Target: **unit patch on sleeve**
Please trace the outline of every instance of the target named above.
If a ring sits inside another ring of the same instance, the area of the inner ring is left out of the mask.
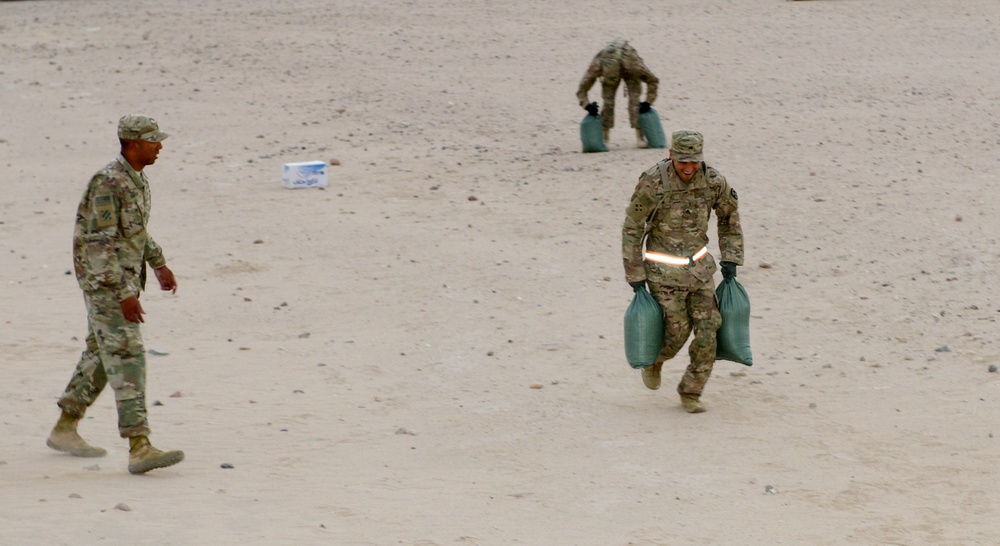
[[[96,217],[96,226],[99,228],[105,228],[114,225],[117,221],[115,213],[113,201],[110,196],[97,196],[94,201]]]

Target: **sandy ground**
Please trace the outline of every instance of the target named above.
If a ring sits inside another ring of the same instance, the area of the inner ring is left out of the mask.
[[[0,2],[0,257],[0,492],[0,543],[7,545],[391,545],[1000,545],[1000,375],[987,371],[1000,360],[996,338],[999,205],[993,183],[1000,171],[1000,4],[993,0],[818,0],[530,1],[94,0]],[[709,413],[686,415],[673,391],[687,358],[667,364],[663,390],[649,392],[623,358],[622,316],[631,297],[620,262],[620,226],[635,180],[665,152],[635,148],[621,100],[608,154],[580,154],[575,86],[591,58],[606,40],[628,37],[663,82],[657,107],[667,132],[688,127],[706,134],[706,156],[740,192],[748,262],[739,275],[753,302],[753,368],[720,361],[704,397]],[[88,177],[117,154],[115,123],[129,112],[153,115],[172,136],[149,170],[154,200],[151,227],[181,285],[177,294],[146,293],[146,348],[169,354],[147,357],[154,445],[187,452],[183,464],[141,476],[127,474],[127,443],[117,436],[113,396],[106,391],[80,427],[85,438],[110,450],[104,459],[77,459],[47,449],[44,441],[58,414],[55,403],[78,357],[86,329],[83,302],[71,272],[70,243],[74,211]],[[287,190],[279,182],[283,162],[336,159],[327,189]]]

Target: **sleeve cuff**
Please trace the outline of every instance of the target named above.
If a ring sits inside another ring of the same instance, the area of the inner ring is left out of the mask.
[[[118,291],[118,302],[122,302],[137,295],[127,287],[124,287]]]
[[[164,256],[160,255],[152,258],[148,260],[148,264],[149,264],[151,268],[156,269],[166,266],[166,261]]]

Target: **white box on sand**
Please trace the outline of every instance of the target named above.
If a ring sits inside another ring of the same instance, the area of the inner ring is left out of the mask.
[[[305,162],[289,163],[284,164],[282,171],[282,183],[285,188],[300,188],[323,187],[327,186],[327,175],[326,171],[327,167],[326,163],[322,161],[309,161]]]

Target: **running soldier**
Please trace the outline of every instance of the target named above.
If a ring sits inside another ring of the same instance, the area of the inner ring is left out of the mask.
[[[642,173],[626,212],[622,233],[623,261],[627,280],[635,292],[645,284],[662,309],[664,320],[664,340],[662,349],[655,362],[642,370],[642,379],[647,388],[655,390],[660,387],[662,364],[676,355],[693,331],[694,338],[689,347],[690,362],[677,388],[684,409],[690,413],[702,413],[706,409],[700,399],[713,368],[716,352],[716,333],[722,322],[716,299],[713,275],[716,270],[715,260],[708,250],[708,223],[712,210],[716,212],[722,273],[725,279],[736,276],[736,267],[743,264],[744,244],[738,209],[737,193],[720,173],[703,162],[703,136],[695,131],[679,131],[672,134],[669,157]]]

